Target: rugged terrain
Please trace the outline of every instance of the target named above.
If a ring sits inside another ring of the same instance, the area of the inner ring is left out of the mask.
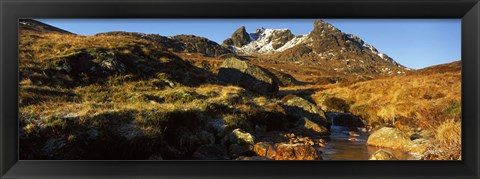
[[[461,115],[461,61],[415,70],[406,68],[354,35],[346,34],[329,24],[320,20],[315,21],[313,31],[304,35],[294,35],[287,29],[259,29],[250,34],[242,26],[220,45],[206,38],[193,35],[178,35],[170,37],[132,32],[107,32],[89,36],[82,36],[33,20],[20,20],[19,58],[20,84],[19,98],[20,142],[20,159],[139,159],[270,160],[321,160],[323,153],[318,149],[328,144],[332,123],[346,127],[350,136],[363,132],[371,134],[366,144],[417,154],[416,159],[461,159],[460,127]],[[390,153],[379,151],[373,158],[379,159]]]

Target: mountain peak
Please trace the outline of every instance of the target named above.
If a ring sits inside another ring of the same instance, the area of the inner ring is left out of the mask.
[[[247,44],[251,41],[249,34],[246,31],[245,26],[242,26],[236,30],[232,35],[231,38],[225,40],[222,45],[225,46],[232,46],[239,47],[243,46]]]

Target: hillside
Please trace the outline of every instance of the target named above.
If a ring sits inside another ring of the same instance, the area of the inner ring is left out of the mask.
[[[336,134],[334,123],[342,123],[346,129],[340,133],[347,133],[357,141],[354,145],[366,145],[362,138],[389,126],[407,137],[405,146],[397,147],[398,152],[411,152],[419,155],[416,159],[437,159],[458,160],[460,155],[458,128],[461,120],[461,61],[416,70],[408,69],[353,35],[344,33],[329,24],[319,20],[315,21],[313,31],[305,35],[294,35],[287,29],[260,29],[253,33],[247,33],[244,27],[239,28],[232,36],[220,45],[206,38],[193,35],[164,36],[157,34],[115,31],[88,36],[77,35],[34,20],[20,20],[19,25],[19,93],[20,159],[102,159],[175,160],[188,159],[211,160],[319,160],[326,157]]]

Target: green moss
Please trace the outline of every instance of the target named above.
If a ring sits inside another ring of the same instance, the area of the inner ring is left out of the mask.
[[[460,103],[457,101],[450,101],[446,108],[445,107],[444,112],[448,115],[452,117],[456,117],[461,115],[461,103]]]

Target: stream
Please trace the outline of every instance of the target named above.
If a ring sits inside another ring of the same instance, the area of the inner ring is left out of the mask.
[[[395,155],[399,160],[407,160],[413,157],[412,155],[398,150],[381,148],[367,145],[366,142],[368,138],[368,133],[359,131],[355,132],[360,136],[353,137],[348,135],[349,128],[341,126],[331,125],[331,136],[323,137],[327,142],[325,147],[318,147],[317,149],[323,152],[322,156],[324,160],[368,160],[370,156],[378,150],[383,149],[388,151]]]

